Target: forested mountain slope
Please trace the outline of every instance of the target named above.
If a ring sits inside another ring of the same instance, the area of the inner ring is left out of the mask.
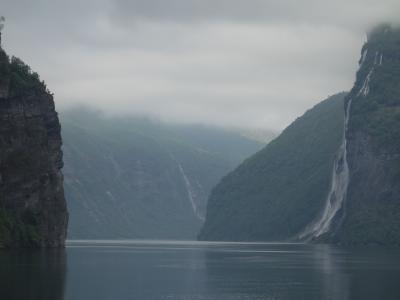
[[[333,163],[343,135],[344,113],[344,102],[345,92],[331,97],[317,105],[299,118],[283,131],[281,135],[267,145],[264,149],[245,161],[235,170],[225,177],[221,181],[213,190],[208,203],[206,221],[199,235],[199,239],[206,240],[229,240],[242,241],[285,240],[293,237],[317,215],[323,208],[330,184]]]
[[[137,118],[106,117],[89,109],[76,109],[62,113],[62,118],[65,160],[65,189],[70,212],[69,238],[131,238],[194,239],[204,219],[207,198],[211,189],[224,175],[235,167],[243,160],[261,148],[262,144],[225,130],[192,125],[174,125]]]

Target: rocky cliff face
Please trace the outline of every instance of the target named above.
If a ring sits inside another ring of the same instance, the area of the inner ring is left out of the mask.
[[[63,188],[63,177],[61,171],[63,164],[62,159],[60,126],[52,95],[48,92],[36,73],[31,72],[29,67],[20,60],[15,58],[9,59],[5,52],[0,48],[0,247],[9,246],[34,247],[59,247],[64,245],[68,217]]]
[[[400,30],[386,26],[380,26],[369,33],[368,40],[362,50],[360,65],[355,84],[347,99],[347,103],[351,105],[349,109],[349,122],[346,134],[347,144],[347,158],[350,172],[347,193],[343,206],[336,219],[330,231],[323,239],[339,243],[350,244],[400,244]]]

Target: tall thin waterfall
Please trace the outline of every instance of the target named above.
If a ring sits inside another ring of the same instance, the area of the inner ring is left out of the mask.
[[[353,99],[349,98],[345,112],[343,139],[335,160],[334,165],[330,190],[326,202],[323,212],[315,221],[310,224],[298,235],[298,239],[303,240],[309,240],[318,237],[327,232],[330,228],[334,219],[338,212],[343,206],[346,196],[349,183],[349,168],[347,158],[347,141],[346,136],[350,115],[351,104]],[[376,68],[382,65],[384,55],[376,50],[372,66],[364,79],[360,89],[356,95],[356,97],[362,96],[364,97],[368,96],[370,89],[370,82]],[[368,49],[364,50],[360,64],[360,68],[363,66],[367,58],[368,53]]]
[[[205,221],[205,218],[201,214],[199,211],[195,201],[195,194],[192,186],[181,164],[179,163],[178,162],[178,167],[182,176],[184,180],[189,199],[194,213],[196,217],[202,221]]]
[[[350,99],[347,104],[345,115],[345,120],[343,136],[343,140],[334,163],[331,186],[324,209],[319,218],[308,226],[299,236],[300,239],[307,240],[320,236],[328,231],[337,212],[341,209],[346,196],[349,180],[349,170],[347,158],[347,148],[346,131],[347,131],[350,114],[352,99]]]
[[[183,167],[178,161],[172,153],[168,153],[173,161],[175,161],[182,176],[183,180],[184,181],[189,200],[194,214],[199,220],[204,221],[205,221],[205,217],[203,216],[199,210],[195,200],[196,198],[196,194],[190,181]]]

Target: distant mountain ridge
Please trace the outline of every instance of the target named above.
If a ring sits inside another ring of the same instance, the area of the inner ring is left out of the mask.
[[[69,238],[127,238],[194,239],[204,220],[207,199],[209,192],[219,179],[235,167],[243,160],[261,148],[262,144],[241,136],[240,134],[217,128],[193,125],[176,125],[153,121],[142,118],[128,118],[106,117],[89,109],[82,108],[61,113],[61,120],[63,128],[65,167],[64,171],[66,196],[70,211]]]

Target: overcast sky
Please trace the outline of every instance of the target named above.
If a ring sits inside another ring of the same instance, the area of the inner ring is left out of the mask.
[[[250,127],[280,130],[319,101],[337,92],[350,89],[353,84],[361,47],[365,40],[365,31],[374,24],[384,21],[394,21],[400,18],[400,0],[281,0],[277,1],[259,0],[72,0],[1,0],[0,13],[7,18],[3,36],[3,46],[9,53],[20,57],[38,72],[55,94],[57,108],[62,109],[82,103],[116,114],[143,114],[168,120],[240,127]]]

